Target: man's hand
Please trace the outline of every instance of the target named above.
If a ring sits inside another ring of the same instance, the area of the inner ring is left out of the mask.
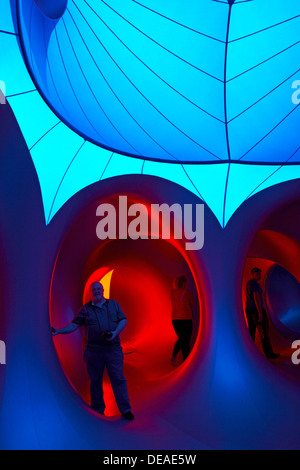
[[[52,336],[54,336],[58,334],[58,330],[55,328],[54,327],[52,324],[51,327]]]
[[[113,331],[112,332],[111,331],[112,335],[113,336],[105,338],[107,341],[113,341],[115,339],[118,334],[116,331],[117,330]]]
[[[110,338],[106,338],[107,341],[113,341],[121,332],[125,327],[127,324],[127,320],[125,319],[121,319],[123,320],[119,321],[117,328],[113,331],[112,332],[112,336]]]

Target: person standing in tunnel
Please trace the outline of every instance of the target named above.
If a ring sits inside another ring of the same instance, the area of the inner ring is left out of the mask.
[[[246,285],[246,300],[245,311],[247,319],[249,332],[254,342],[255,342],[256,330],[258,331],[260,336],[263,350],[266,357],[270,359],[274,359],[280,356],[280,354],[274,352],[269,337],[269,325],[268,318],[263,298],[263,291],[259,282],[261,279],[261,268],[256,267],[251,270],[251,278]]]
[[[83,306],[79,312],[74,318],[71,323],[60,329],[57,329],[52,326],[52,332],[53,336],[60,334],[68,334],[74,332],[79,326],[85,326],[85,333],[84,337],[85,347],[84,356],[89,377],[90,377],[90,385],[91,407],[97,412],[104,415],[105,405],[103,398],[103,377],[105,366],[107,370],[118,407],[123,417],[129,420],[133,420],[134,416],[131,411],[131,406],[129,401],[126,378],[123,373],[123,354],[121,345],[119,335],[126,325],[127,320],[125,315],[116,301],[111,299],[105,299],[103,295],[104,291],[102,284],[98,282],[93,282],[90,287],[92,295],[92,300]]]
[[[190,344],[193,328],[193,313],[192,308],[194,301],[191,293],[189,289],[187,289],[187,276],[181,275],[174,280],[174,285],[170,295],[171,299],[172,311],[171,315],[172,317],[172,324],[178,339],[174,346],[171,360],[171,364],[175,366],[176,364],[176,357],[179,352],[182,351],[184,361],[188,356],[190,352]]]

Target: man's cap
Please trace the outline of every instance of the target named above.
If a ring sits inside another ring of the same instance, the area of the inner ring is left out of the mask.
[[[251,273],[255,273],[262,272],[262,270],[260,268],[256,267],[254,267],[251,271]]]

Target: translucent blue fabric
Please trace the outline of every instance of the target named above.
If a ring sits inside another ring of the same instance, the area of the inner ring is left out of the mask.
[[[0,80],[5,80],[8,100],[13,109],[30,150],[41,184],[47,224],[59,209],[73,194],[87,185],[100,179],[123,174],[152,174],[175,182],[195,193],[209,205],[223,227],[245,199],[268,186],[299,177],[300,168],[299,105],[293,100],[294,84],[300,77],[300,5],[298,0],[273,0],[271,9],[269,0],[235,1],[191,0],[187,6],[182,0],[69,0],[62,16],[56,20],[49,19],[40,9],[47,1],[19,0],[14,10],[14,2],[4,0],[0,19],[1,63]]]

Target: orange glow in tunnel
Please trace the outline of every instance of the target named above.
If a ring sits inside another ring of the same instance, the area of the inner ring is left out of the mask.
[[[84,292],[83,298],[83,302],[84,304],[91,300],[90,285],[94,282],[99,282],[103,285],[104,291],[104,297],[108,299],[110,298],[110,294],[111,280],[114,270],[109,270],[106,273],[107,269],[108,268],[101,268],[92,274],[87,283]]]
[[[179,379],[194,353],[193,347],[199,339],[202,299],[188,260],[184,258],[175,240],[176,246],[162,239],[152,240],[143,239],[135,240],[120,240],[116,239],[100,243],[90,252],[86,258],[82,257],[82,266],[79,271],[69,264],[71,249],[62,250],[58,258],[53,277],[51,297],[51,321],[59,327],[71,321],[82,305],[91,299],[90,284],[95,281],[100,281],[104,287],[104,297],[114,299],[119,303],[127,318],[127,325],[120,335],[124,356],[124,373],[127,380],[130,399],[135,409],[153,404]],[[172,366],[170,360],[177,337],[172,326],[170,294],[174,278],[185,273],[195,302],[193,310],[193,333],[191,341],[192,352],[184,363],[179,352],[177,367]],[[89,403],[89,382],[82,354],[82,332],[79,328],[74,334],[54,337],[55,347],[62,366],[70,382],[86,403]],[[119,414],[108,377],[105,371],[104,382],[104,398],[106,405],[105,416],[114,416]],[[81,290],[82,294],[81,300],[77,295]],[[66,288],[62,289],[62,282]]]
[[[149,258],[146,263],[138,253],[130,253],[129,257],[125,256],[125,260],[115,260],[114,269],[106,268],[98,270],[89,278],[87,288],[94,279],[102,280],[104,287],[104,296],[113,298],[118,301],[127,317],[128,323],[126,328],[121,334],[121,339],[124,355],[124,370],[128,383],[129,391],[134,398],[135,403],[141,399],[149,400],[157,383],[161,382],[174,372],[174,367],[169,364],[173,346],[177,338],[172,327],[170,312],[171,308],[169,296],[172,278],[165,279],[164,273],[149,263]],[[104,395],[107,406],[106,415],[114,415],[118,413],[108,377],[105,375],[104,386]],[[174,251],[169,247],[164,247],[165,253],[171,250],[174,259]],[[100,277],[104,270],[108,271],[102,278]],[[195,319],[195,327],[197,330],[197,319]]]

